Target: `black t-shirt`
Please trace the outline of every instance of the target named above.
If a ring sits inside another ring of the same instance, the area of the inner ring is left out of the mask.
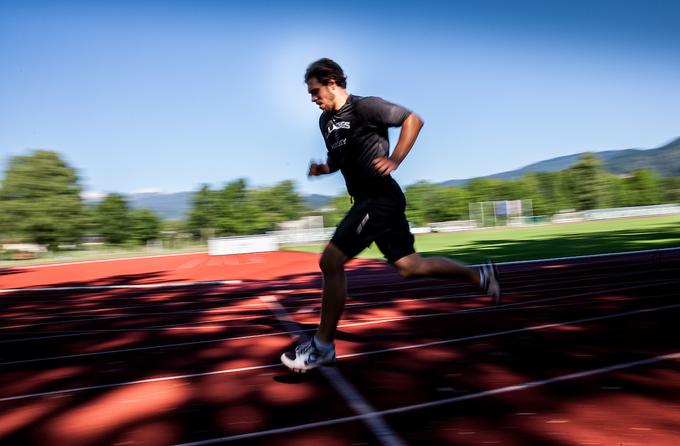
[[[353,197],[359,197],[379,195],[383,190],[398,188],[391,176],[380,176],[371,164],[376,157],[387,157],[389,153],[388,127],[401,126],[411,111],[377,97],[363,97],[350,95],[346,103],[337,111],[333,113],[324,112],[319,119],[320,129],[325,141],[328,152],[327,162],[332,172],[340,170],[344,176],[348,191]]]

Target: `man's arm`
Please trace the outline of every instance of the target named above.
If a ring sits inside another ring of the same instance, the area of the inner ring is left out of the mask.
[[[309,176],[317,176],[331,173],[331,170],[328,164],[328,163],[323,164],[319,164],[311,160],[309,168],[308,175]]]
[[[423,121],[415,114],[411,113],[404,121],[401,127],[400,136],[391,156],[389,158],[383,157],[376,158],[373,162],[374,167],[380,175],[386,176],[396,169],[407,155],[413,146],[423,125]]]

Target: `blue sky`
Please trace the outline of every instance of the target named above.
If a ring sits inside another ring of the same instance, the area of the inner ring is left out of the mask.
[[[0,167],[4,170],[10,157],[38,148],[56,150],[79,171],[86,192],[180,191],[195,190],[204,182],[216,187],[241,176],[257,187],[292,178],[303,193],[337,194],[344,188],[340,175],[312,180],[305,178],[309,159],[326,157],[318,126],[318,110],[310,101],[302,77],[307,64],[321,56],[336,59],[349,75],[348,91],[360,95],[376,95],[406,106],[422,116],[426,124],[413,151],[394,175],[403,186],[419,180],[439,181],[485,175],[512,169],[547,158],[589,150],[657,147],[680,135],[680,4],[676,1],[564,1],[340,2],[266,2],[186,1],[46,2],[6,0],[0,4]]]

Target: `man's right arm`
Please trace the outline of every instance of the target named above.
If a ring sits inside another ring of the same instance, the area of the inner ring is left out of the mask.
[[[311,160],[309,168],[308,176],[316,176],[328,174],[335,172],[339,170],[338,163],[329,151],[328,153],[326,162],[321,164]],[[327,121],[327,117],[324,112],[319,119],[319,126],[322,136],[325,142],[324,131]]]
[[[331,173],[331,169],[327,163],[323,164],[319,164],[312,161],[310,164],[309,169],[308,176],[317,176]]]

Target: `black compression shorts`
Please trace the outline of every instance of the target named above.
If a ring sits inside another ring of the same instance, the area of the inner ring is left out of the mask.
[[[405,200],[400,190],[398,195],[391,194],[372,198],[364,198],[358,199],[338,226],[331,240],[348,258],[353,258],[373,242],[375,242],[390,264],[402,258],[415,252],[414,245],[414,238],[410,231],[405,214]]]

